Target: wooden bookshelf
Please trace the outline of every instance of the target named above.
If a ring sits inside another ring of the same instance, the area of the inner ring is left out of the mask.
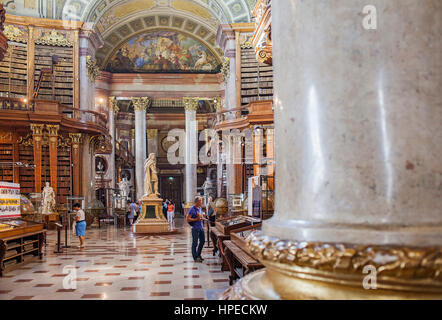
[[[26,98],[27,92],[27,48],[26,44],[9,42],[9,46],[4,58],[0,63],[0,92],[1,96],[16,98]]]
[[[34,170],[33,168],[27,168],[21,167],[19,169],[19,173],[20,189],[21,193],[34,193],[35,189],[35,185]],[[19,145],[19,162],[34,164],[33,153],[33,147],[31,146]]]
[[[13,162],[13,144],[0,144],[0,162]],[[1,181],[12,182],[13,182],[13,170],[12,166],[10,167],[0,168],[0,177]]]
[[[57,160],[58,160],[57,167],[57,198],[58,202],[63,204],[67,203],[67,197],[72,194],[71,161],[71,152],[69,147],[58,147]]]
[[[254,48],[241,48],[241,105],[243,106],[255,101],[272,100],[273,98],[273,67],[257,61]]]
[[[74,85],[73,68],[73,49],[69,47],[61,47],[41,45],[35,45],[35,85],[36,87],[41,71],[44,69],[51,69],[52,65],[52,55],[58,55],[61,59],[55,68],[53,76],[55,91],[55,100],[61,103],[69,106],[73,106],[73,89]],[[44,75],[37,99],[53,100],[52,84],[50,75]]]

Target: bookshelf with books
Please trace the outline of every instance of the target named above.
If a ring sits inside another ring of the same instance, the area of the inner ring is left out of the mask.
[[[73,89],[74,85],[73,68],[73,49],[70,47],[62,47],[42,45],[35,45],[35,87],[37,84],[41,73],[43,69],[51,70],[52,66],[52,56],[57,56],[61,59],[59,61],[55,66],[52,80],[50,74],[44,74],[43,78],[37,99],[53,100],[52,82],[53,80],[55,90],[54,93],[56,101],[69,106],[73,106]]]
[[[7,51],[4,58],[0,63],[0,96],[16,98],[26,98],[27,94],[27,45],[21,43],[9,42]]]
[[[255,101],[272,100],[273,98],[273,67],[257,61],[254,48],[243,47],[241,50],[241,105],[243,106]]]
[[[67,203],[67,197],[71,196],[72,192],[71,163],[71,152],[70,147],[64,146],[59,146],[57,152],[57,156],[58,160],[57,165],[57,198],[58,202],[63,204]]]
[[[33,168],[20,167],[19,172],[20,190],[23,194],[35,192],[35,180],[34,175],[35,173]],[[33,146],[29,145],[19,144],[19,161],[23,163],[34,164],[34,159]]]
[[[8,164],[13,162],[13,144],[0,144],[0,163],[6,163]],[[13,182],[13,170],[12,166],[8,165],[3,166],[3,164],[0,168],[0,180],[2,181],[9,182]]]

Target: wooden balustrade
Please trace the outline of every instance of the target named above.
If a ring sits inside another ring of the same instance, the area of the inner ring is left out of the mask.
[[[73,121],[76,123],[85,125],[84,128],[90,128],[105,134],[107,133],[106,125],[107,121],[106,116],[100,113],[94,111],[75,108],[73,107],[64,105],[56,101],[50,100],[42,100],[38,99],[26,101],[25,99],[21,98],[0,97],[0,110],[8,111],[8,118],[10,115],[10,111],[24,111],[31,115],[46,115],[49,122],[57,122],[65,120]],[[0,119],[2,115],[0,111]]]

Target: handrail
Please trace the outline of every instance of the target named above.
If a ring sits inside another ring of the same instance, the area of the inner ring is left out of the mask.
[[[107,118],[102,114],[95,111],[76,108],[62,104],[60,102],[52,100],[48,100],[32,99],[28,101],[23,98],[0,97],[0,110],[6,110],[25,111],[35,113],[35,112],[48,113],[55,115],[57,114],[66,119],[73,119],[85,123],[91,123],[105,130],[106,132],[107,122]]]

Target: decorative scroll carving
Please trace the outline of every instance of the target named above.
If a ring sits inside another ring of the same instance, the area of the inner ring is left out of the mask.
[[[90,138],[89,145],[89,149],[90,153],[95,154],[110,154],[112,151],[112,143],[103,135],[99,135],[97,136],[93,136]]]
[[[259,0],[253,12],[253,16],[255,17],[256,24],[256,28],[251,42],[255,48],[257,60],[262,63],[272,65],[272,48],[271,17],[271,0]]]
[[[147,97],[141,97],[137,98],[133,98],[132,101],[134,108],[135,111],[146,111],[149,105],[150,101],[151,100]]]
[[[253,48],[253,44],[252,43],[251,38],[248,39],[244,42],[241,44],[241,48],[244,49],[248,49]]]
[[[304,267],[330,274],[331,273],[336,277],[363,276],[363,268],[368,265],[376,267],[378,283],[382,285],[382,281],[387,281],[391,284],[400,285],[418,282],[442,291],[442,247],[414,247],[355,245],[336,243],[313,243],[288,241],[266,236],[259,232],[255,232],[248,237],[247,242],[251,253],[262,262],[281,264],[289,268]]]
[[[68,40],[66,36],[60,33],[55,30],[50,30],[52,31],[43,31],[41,37],[34,42],[37,44],[47,45],[54,46],[58,46],[69,47],[73,46],[73,42],[69,40]]]
[[[93,60],[91,56],[87,56],[86,59],[86,67],[88,76],[92,82],[96,82],[95,81],[98,76],[100,72],[99,68],[95,60]]]

